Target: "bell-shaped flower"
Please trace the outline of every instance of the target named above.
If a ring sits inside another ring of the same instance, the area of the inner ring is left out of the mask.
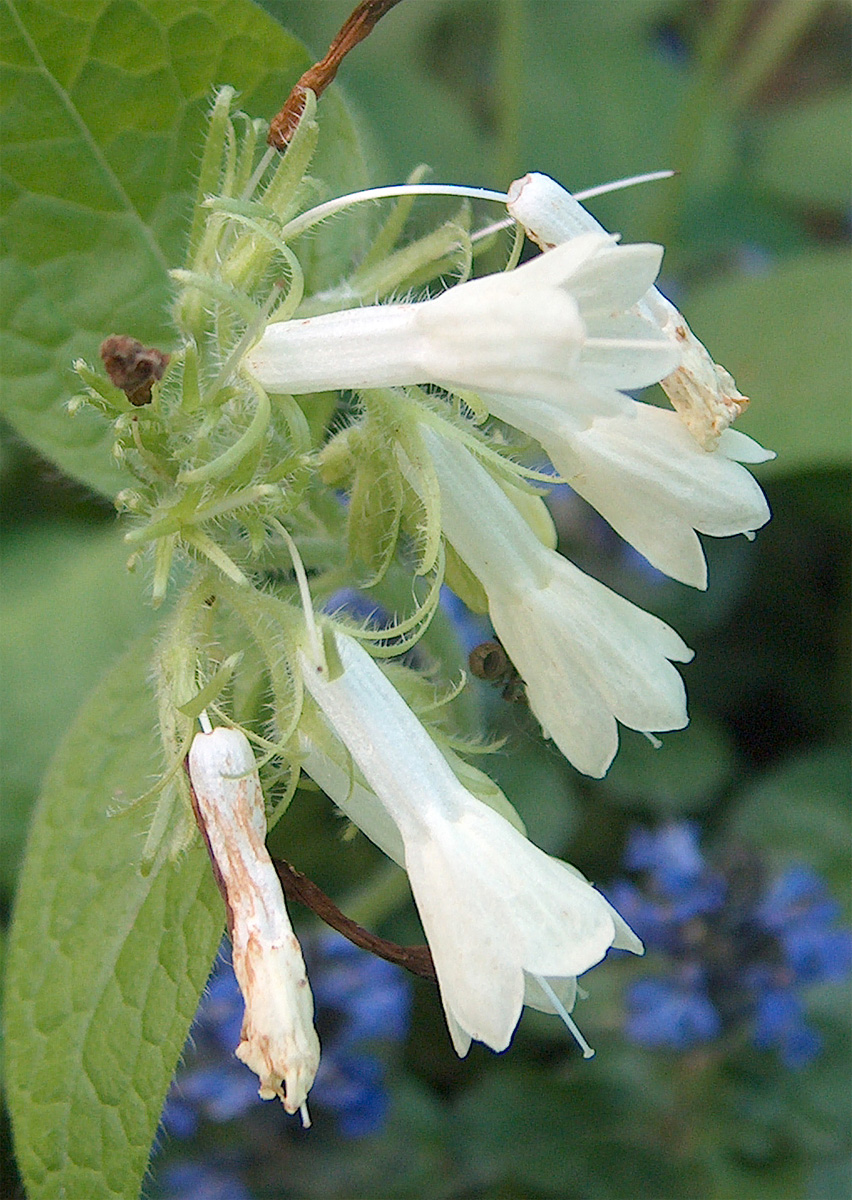
[[[672,339],[661,333],[652,320],[629,309],[654,285],[663,250],[651,244],[620,246],[606,233],[590,233],[511,271],[489,275],[455,286],[436,298],[417,303],[379,305],[270,324],[255,347],[246,356],[245,365],[267,391],[295,394],[332,389],[361,389],[429,383],[455,388],[558,401],[569,402],[605,411],[611,389],[639,388],[656,381],[676,367],[680,352]]]
[[[581,419],[563,406],[537,401],[523,404],[495,396],[485,396],[489,410],[537,440],[563,478],[601,514],[620,535],[646,557],[653,566],[681,582],[703,589],[707,584],[707,568],[703,549],[695,531],[718,537],[752,533],[768,520],[771,513],[761,488],[740,462],[761,462],[774,456],[747,436],[729,429],[720,435],[717,453],[708,453],[697,444],[675,412],[625,398],[621,412]]]
[[[235,1054],[259,1076],[261,1099],[280,1097],[287,1112],[302,1111],[303,1123],[308,1124],[306,1099],[319,1065],[320,1047],[313,1023],[313,1000],[300,947],[289,920],[279,880],[265,846],[266,818],[262,791],[251,746],[241,730],[221,727],[195,736],[189,755],[189,771],[198,819],[226,905],[234,971],[246,1005],[240,1041]]]
[[[448,1025],[457,1053],[465,1055],[473,1038],[500,1052],[508,1045],[525,1003],[559,1013],[574,1028],[567,1011],[574,1003],[577,976],[598,963],[611,945],[641,952],[641,944],[601,895],[573,869],[540,851],[504,817],[476,798],[462,785],[429,734],[382,671],[354,639],[336,631],[334,668],[303,651],[301,657],[305,686],[358,769],[364,782],[309,737],[302,739],[303,766],[350,817],[404,864],[433,958]]]
[[[638,311],[677,344],[681,352],[675,369],[660,379],[661,386],[691,434],[706,451],[717,449],[722,432],[747,408],[749,400],[739,392],[731,375],[714,361],[704,346],[694,335],[682,315],[654,286],[639,302]],[[509,187],[507,207],[510,213],[524,228],[530,238],[544,250],[551,251],[592,232],[605,233],[603,226],[567,191],[550,178],[538,173],[531,173],[516,181]]]
[[[562,752],[581,772],[600,778],[606,771],[618,747],[617,722],[648,734],[683,728],[688,722],[684,684],[670,661],[689,662],[693,653],[667,624],[611,591],[537,540],[497,482],[458,441],[424,426],[420,428],[436,472],[440,488],[442,528],[447,539],[485,589],[493,628],[525,683],[531,710]]]

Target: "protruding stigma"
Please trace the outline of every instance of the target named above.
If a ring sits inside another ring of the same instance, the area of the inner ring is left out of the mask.
[[[539,975],[533,975],[553,1005],[556,1012],[574,1037],[583,1052],[583,1057],[587,1059],[593,1057],[595,1052],[585,1039],[562,1002],[546,979]]]

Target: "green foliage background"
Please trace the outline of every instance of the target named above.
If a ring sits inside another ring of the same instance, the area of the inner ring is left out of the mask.
[[[583,780],[538,739],[518,709],[480,697],[493,727],[510,739],[491,766],[538,842],[604,883],[614,876],[628,825],[686,813],[701,820],[707,843],[749,840],[778,864],[805,859],[827,874],[838,897],[848,895],[849,409],[849,5],[786,0],[762,6],[743,0],[404,0],[353,55],[321,104],[322,158],[314,166],[340,189],[401,179],[420,161],[439,179],[502,187],[526,170],[545,170],[573,189],[659,166],[679,168],[677,180],[599,199],[593,211],[627,238],[666,242],[665,279],[696,331],[754,401],[739,426],[780,453],[761,473],[775,516],[756,540],[707,545],[712,584],[706,596],[635,573],[614,547],[590,546],[591,520],[562,523],[562,549],[582,566],[673,623],[698,653],[686,673],[693,724],[658,753],[630,735],[607,779]],[[121,485],[99,423],[64,415],[73,357],[94,359],[100,338],[117,330],[162,343],[167,299],[163,266],[178,262],[204,115],[213,84],[234,83],[248,112],[269,117],[311,57],[275,24],[287,26],[318,56],[351,7],[350,0],[235,0],[67,0],[0,5],[3,96],[2,457],[3,905],[8,916],[30,817],[40,791],[53,819],[36,827],[21,892],[44,901],[15,944],[16,980],[28,979],[8,1029],[35,1061],[10,1054],[10,1097],[26,1068],[36,1076],[38,1104],[26,1110],[21,1161],[33,1196],[133,1198],[142,1176],[162,1085],[173,1069],[203,980],[184,957],[186,929],[204,929],[212,953],[220,915],[199,854],[181,866],[197,880],[169,905],[169,879],[126,874],[145,824],[105,815],[108,797],[143,791],[153,771],[141,641],[153,627],[142,580],[123,571],[126,551],[105,494]],[[619,1035],[622,988],[648,965],[619,962],[596,972],[583,1025],[599,1055],[582,1064],[559,1025],[528,1012],[509,1054],[499,1058],[477,1046],[464,1064],[454,1060],[434,991],[418,983],[409,1048],[392,1064],[393,1112],[384,1135],[354,1144],[319,1126],[306,1141],[271,1129],[252,1181],[257,1197],[391,1197],[812,1198],[848,1195],[848,1015],[835,990],[809,998],[828,1048],[816,1065],[795,1076],[739,1045],[685,1056],[636,1050]],[[339,847],[328,808],[305,794],[276,832],[297,864],[340,900],[381,869],[368,846]],[[110,924],[63,926],[63,913],[81,908],[87,889],[113,898]],[[381,932],[404,942],[420,935],[405,903],[372,912]],[[138,966],[149,955],[151,980],[162,954],[175,988],[139,992]],[[115,1030],[138,1028],[141,1051],[128,1065]],[[9,1144],[5,1145],[6,1192],[16,1188]]]

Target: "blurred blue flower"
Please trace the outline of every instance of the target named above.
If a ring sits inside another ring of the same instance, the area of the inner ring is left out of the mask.
[[[656,887],[665,895],[675,897],[689,891],[701,878],[706,868],[698,844],[699,834],[695,822],[683,822],[666,825],[655,831],[639,828],[633,831],[628,841],[624,856],[625,867],[634,872],[645,871]]]
[[[363,592],[351,587],[345,587],[334,592],[322,606],[324,612],[334,615],[345,615],[358,621],[370,621],[375,628],[387,626],[393,623],[392,615],[373,599]]]
[[[843,981],[852,971],[852,932],[835,924],[840,911],[819,874],[805,865],[794,865],[769,880],[757,854],[732,850],[711,866],[700,848],[698,826],[686,821],[663,825],[655,830],[637,829],[630,836],[623,859],[626,868],[641,875],[641,885],[622,878],[609,890],[609,898],[635,931],[670,969],[663,976],[638,980],[626,993],[626,1034],[641,1045],[682,1049],[710,1041],[729,1030],[746,1027],[755,1047],[776,1050],[786,1066],[796,1069],[809,1063],[821,1050],[821,1037],[807,1023],[800,993],[805,985]]]
[[[374,1134],[384,1126],[389,1108],[389,1100],[381,1062],[373,1056],[348,1051],[324,1058],[318,1071],[311,1094],[312,1101],[336,1112],[341,1133],[346,1137],[357,1138]]]
[[[687,969],[683,974],[670,978],[647,978],[639,980],[629,989],[626,1032],[632,1040],[647,1046],[668,1046],[682,1050],[717,1037],[721,1031],[721,1020],[707,993],[703,975]]]
[[[692,56],[690,48],[682,34],[674,24],[662,23],[654,33],[654,47],[662,59],[678,67],[685,67],[689,63]]]
[[[359,949],[338,934],[328,931],[302,942],[317,1009],[316,1023],[322,1046],[321,1059],[310,1100],[335,1112],[341,1132],[347,1137],[360,1137],[378,1132],[384,1124],[389,1106],[382,1061],[364,1049],[369,1042],[401,1042],[407,1034],[410,1016],[410,986],[402,970]]]
[[[162,1200],[251,1200],[251,1194],[236,1173],[208,1162],[179,1160],[165,1167],[159,1179],[159,1194]]]
[[[808,1026],[800,1000],[789,988],[769,986],[758,994],[756,1003],[753,1039],[756,1046],[763,1049],[774,1048],[778,1050],[785,1065],[794,1069],[806,1065],[819,1053],[822,1043],[820,1035]]]
[[[478,644],[494,637],[493,630],[488,617],[473,613],[449,587],[443,584],[440,594],[440,605],[452,622],[465,652],[469,654]]]

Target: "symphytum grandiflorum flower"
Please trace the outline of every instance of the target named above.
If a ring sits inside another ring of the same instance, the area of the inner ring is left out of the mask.
[[[652,321],[626,310],[650,288],[658,272],[662,248],[650,245],[619,246],[608,234],[590,233],[511,271],[483,277],[455,286],[434,299],[416,303],[371,306],[269,325],[245,363],[266,390],[301,393],[337,388],[366,388],[426,383],[511,396],[559,401],[572,381],[581,395],[586,388],[641,387],[656,381],[678,364],[679,349]]]
[[[622,245],[553,182],[529,175],[505,195],[451,185],[404,185],[343,195],[302,212],[303,185],[319,131],[309,89],[284,159],[256,158],[257,124],[235,124],[229,88],[216,98],[185,269],[173,272],[178,340],[168,356],[142,347],[161,367],[141,395],[78,364],[90,400],[115,423],[117,455],[139,482],[118,497],[136,523],[126,536],[138,553],[153,546],[155,604],[165,600],[179,556],[190,574],[161,638],[157,668],[163,746],[176,771],[188,732],[187,697],[217,705],[239,671],[237,710],[253,725],[269,716],[263,746],[279,761],[286,808],[303,770],[406,872],[431,949],[452,1041],[461,1055],[475,1038],[500,1051],[508,1045],[525,1004],[559,1014],[590,1054],[571,1017],[579,977],[615,947],[642,952],[638,939],[588,880],[531,844],[505,796],[415,716],[424,682],[405,666],[383,671],[360,644],[374,642],[380,655],[405,653],[425,637],[445,580],[490,618],[544,731],[581,772],[601,777],[617,752],[619,724],[653,735],[687,725],[686,693],[678,668],[692,653],[673,629],[584,573],[556,552],[556,533],[539,492],[554,476],[516,462],[515,430],[534,440],[564,478],[655,566],[684,582],[704,587],[707,573],[698,534],[750,534],[769,517],[761,491],[740,463],[767,457],[756,444],[726,428],[743,399],[655,287],[663,249],[650,244]],[[264,804],[254,757],[243,732],[222,728],[196,735],[188,760],[198,815],[228,907],[235,971],[247,1005],[238,1056],[259,1075],[261,1095],[302,1113],[319,1060],[310,987],[265,842]],[[545,251],[518,267],[519,237],[503,271],[469,279],[493,226],[471,231],[467,212],[399,248],[395,243],[407,215],[398,208],[361,262],[349,261],[337,236],[317,278],[312,266],[326,217],[356,204],[419,192],[478,198],[501,204]],[[339,587],[381,586],[387,575],[394,595],[413,593],[415,607],[388,626],[351,631],[327,617],[320,640],[301,554],[310,559],[311,587],[324,604]],[[175,773],[164,786],[145,851],[150,863],[170,822]],[[661,381],[683,416],[640,403],[628,393]],[[343,420],[306,395],[335,389],[356,392]],[[458,269],[464,280],[431,298],[382,303],[426,284],[440,287]],[[303,262],[298,255],[310,230],[317,242]],[[348,509],[332,489],[349,491]]]
[[[485,590],[494,629],[526,684],[530,707],[547,733],[576,768],[591,776],[603,776],[616,752],[618,743],[617,722],[648,734],[682,728],[688,721],[684,685],[672,662],[689,662],[693,653],[670,627],[590,577],[537,539],[498,483],[458,441],[426,429],[424,436],[440,485],[442,522],[446,537]]]
[[[226,903],[234,972],[246,1004],[240,1043],[234,1053],[259,1076],[261,1098],[280,1097],[288,1113],[302,1110],[303,1122],[308,1123],[306,1099],[319,1065],[320,1047],[313,1023],[313,1001],[299,944],[290,924],[279,880],[265,847],[266,823],[264,801],[253,752],[245,735],[238,729],[221,727],[196,734],[189,755],[189,770],[204,835]]]
[[[676,370],[661,379],[661,385],[696,440],[707,450],[716,449],[725,430],[744,410],[750,402],[738,390],[732,377],[724,368],[715,363],[704,346],[694,335],[680,312],[654,286],[643,296],[639,310],[680,346],[680,361]],[[546,175],[531,173],[516,181],[508,189],[507,206],[511,214],[543,250],[550,251],[571,240],[592,232],[605,233],[604,228],[569,192]],[[740,461],[761,461],[765,459],[743,457]]]
[[[576,995],[576,977],[598,963],[612,945],[641,953],[641,944],[599,893],[572,869],[538,849],[508,821],[464,788],[423,726],[371,657],[350,637],[337,632],[334,646],[339,661],[337,675],[306,651],[301,655],[305,686],[361,772],[369,789],[353,790],[351,778],[318,753],[307,760],[337,802],[357,822],[374,795],[399,832],[412,891],[433,956],[448,1025],[457,1053],[465,1055],[473,1038],[498,1051],[507,1048],[525,1002],[566,1017]]]
[[[689,585],[706,588],[708,571],[697,531],[714,536],[749,535],[770,518],[761,488],[739,462],[761,462],[773,456],[753,440],[726,427],[738,410],[722,392],[723,373],[688,330],[684,335],[668,311],[676,312],[654,286],[663,250],[655,245],[619,246],[572,196],[546,177],[533,174],[511,186],[507,207],[548,252],[510,272],[475,279],[422,303],[373,306],[271,325],[245,361],[266,389],[297,393],[334,387],[367,388],[432,382],[451,389],[474,389],[485,409],[538,441],[562,476],[658,569]],[[677,414],[637,402],[623,393],[660,380],[671,396],[692,398],[678,409],[699,441],[685,434]]]
[[[702,589],[707,586],[706,558],[696,531],[718,537],[752,533],[770,518],[768,505],[759,484],[736,460],[760,462],[772,457],[751,439],[730,429],[723,433],[716,453],[701,449],[676,413],[623,396],[607,396],[605,410],[590,416],[571,405],[532,401],[516,402],[491,394],[481,397],[492,413],[537,440],[563,478],[657,569],[679,581]]]

